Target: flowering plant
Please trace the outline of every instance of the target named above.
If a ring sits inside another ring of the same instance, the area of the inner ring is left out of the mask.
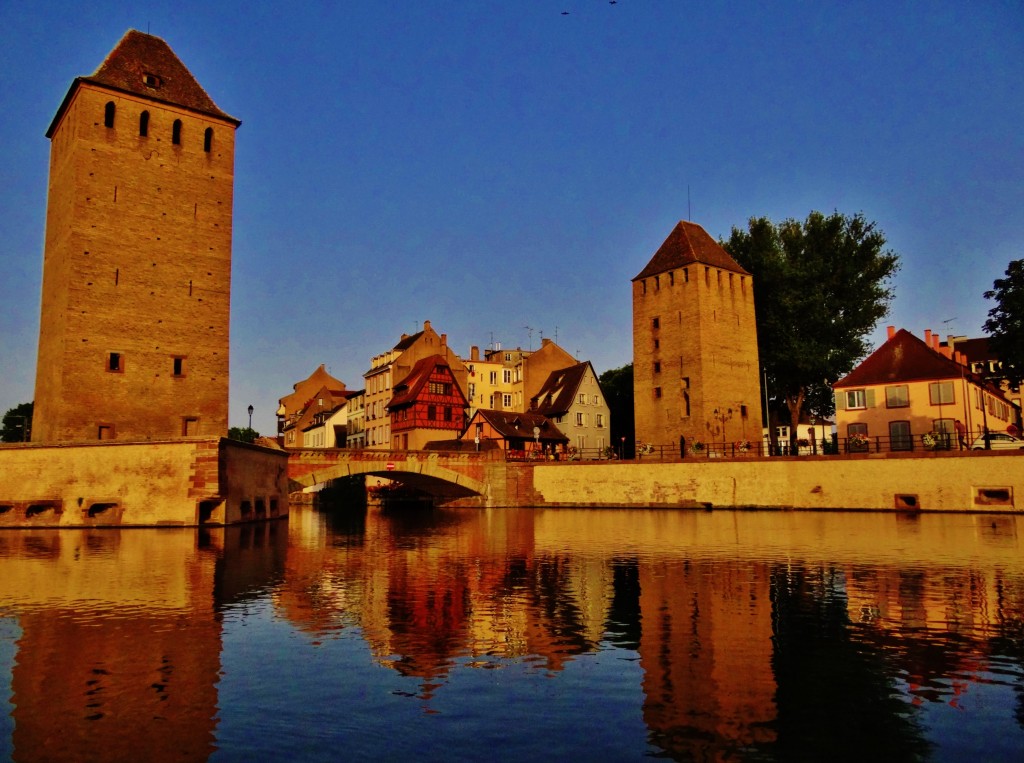
[[[735,443],[736,449],[742,452],[750,451],[751,444],[749,440],[742,440]]]
[[[649,443],[644,443],[642,442],[637,444],[637,450],[638,454],[643,455],[648,455],[654,452],[654,446]]]
[[[689,447],[690,452],[694,454],[698,454],[704,452],[705,446],[703,442],[696,440]]]
[[[848,441],[850,446],[860,448],[865,447],[869,441],[867,435],[857,432],[849,434]]]
[[[580,460],[580,454],[578,448],[575,446],[570,446],[567,451],[568,455],[568,459],[571,461]]]
[[[937,433],[933,432],[929,432],[922,435],[922,443],[927,448],[934,449],[937,445],[939,441],[939,437]]]
[[[805,438],[799,438],[797,441],[797,445],[800,447],[806,447],[810,445],[809,439]]]

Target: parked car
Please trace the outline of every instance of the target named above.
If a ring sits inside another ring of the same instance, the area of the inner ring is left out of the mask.
[[[980,436],[972,443],[971,449],[986,449],[985,440],[988,439],[990,449],[994,450],[1001,449],[1024,449],[1024,441],[1007,433],[997,432],[992,432],[988,434]]]

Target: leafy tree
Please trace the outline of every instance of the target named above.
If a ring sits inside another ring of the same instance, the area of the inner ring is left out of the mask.
[[[231,439],[247,443],[253,443],[261,435],[257,431],[248,427],[231,427],[228,431],[228,438]]]
[[[623,458],[633,458],[635,440],[633,364],[631,363],[620,368],[607,370],[598,377],[606,401],[609,407],[611,445],[617,454],[624,450],[621,454]],[[625,446],[623,450],[623,438],[625,438]]]
[[[848,372],[868,353],[867,335],[887,313],[894,293],[888,283],[899,269],[899,256],[885,247],[885,235],[862,215],[846,216],[836,212],[827,216],[814,210],[803,222],[788,218],[777,225],[765,217],[749,219],[747,231],[733,228],[730,238],[722,245],[754,278],[754,293],[760,362],[767,374],[769,392],[785,403],[795,424],[806,402],[813,402],[816,414],[823,414],[821,387],[829,387]],[[830,403],[823,407],[832,413]]]
[[[1016,260],[1010,262],[1005,273],[1006,277],[994,280],[994,288],[984,293],[984,298],[996,300],[996,305],[988,313],[988,318],[982,327],[989,336],[989,347],[1002,362],[1002,372],[1012,387],[1018,387],[1024,380],[1024,260]]]
[[[20,404],[8,410],[2,418],[2,428],[0,428],[0,442],[21,442],[30,440],[33,411],[33,402]]]

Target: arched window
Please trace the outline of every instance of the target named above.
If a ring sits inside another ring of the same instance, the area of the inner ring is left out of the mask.
[[[213,132],[212,128],[207,127],[204,133],[204,152],[210,152],[212,145]]]
[[[148,135],[149,116],[150,116],[148,111],[143,111],[140,116],[139,125],[139,135],[142,137],[147,137]]]
[[[114,127],[115,112],[116,108],[114,102],[107,102],[105,107],[104,120],[105,127],[110,128]]]
[[[172,131],[172,143],[175,145],[181,145],[181,140],[182,124],[181,120],[175,120],[173,124]]]

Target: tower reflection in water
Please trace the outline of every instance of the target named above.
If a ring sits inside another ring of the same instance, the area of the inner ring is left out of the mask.
[[[1024,567],[1015,516],[946,516],[567,510],[389,512],[375,509],[332,513],[296,510],[288,521],[204,538],[188,532],[22,533],[0,535],[5,574],[0,591],[21,628],[12,674],[14,758],[79,750],[149,751],[156,737],[170,757],[205,758],[217,748],[225,609],[258,600],[304,639],[279,642],[281,650],[294,650],[293,670],[302,671],[304,653],[334,639],[358,638],[383,670],[415,685],[415,699],[427,714],[481,702],[454,679],[464,671],[531,666],[490,689],[510,692],[515,681],[549,681],[571,696],[581,723],[612,724],[610,687],[568,669],[574,662],[604,658],[636,664],[636,686],[614,706],[632,701],[647,730],[645,752],[680,758],[852,759],[883,748],[899,759],[927,758],[935,746],[973,745],[992,725],[980,696],[997,683],[1021,707],[1024,640]],[[503,710],[510,733],[539,728],[546,708],[510,704]],[[959,709],[955,740],[936,725],[934,708]],[[385,714],[360,721],[385,729],[395,722]],[[1011,719],[1006,738],[1021,739],[1020,722]],[[303,695],[300,700],[314,707],[328,698]],[[454,733],[441,716],[432,730]]]

